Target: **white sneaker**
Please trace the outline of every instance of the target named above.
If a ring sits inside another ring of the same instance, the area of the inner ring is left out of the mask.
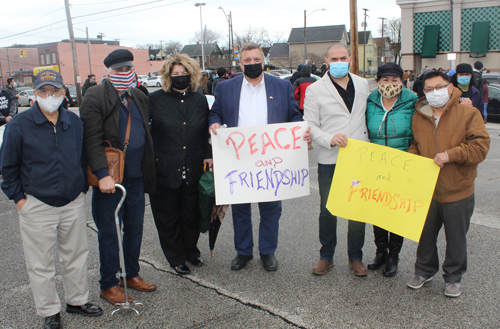
[[[416,290],[421,288],[425,283],[431,281],[433,278],[433,276],[429,277],[430,278],[425,278],[421,276],[417,275],[415,275],[407,284],[408,287]]]
[[[461,294],[461,283],[446,283],[445,286],[445,290],[444,292],[445,296],[453,298],[459,297]]]

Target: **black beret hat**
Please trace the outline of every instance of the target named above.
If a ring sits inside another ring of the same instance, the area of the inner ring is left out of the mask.
[[[395,63],[390,62],[379,66],[377,73],[377,79],[380,79],[380,77],[385,76],[396,76],[403,77],[404,73],[402,69],[399,65]]]
[[[106,67],[108,68],[117,69],[124,66],[134,66],[133,62],[134,58],[132,52],[127,49],[116,49],[107,55],[103,62]]]
[[[457,65],[456,69],[456,73],[468,73],[472,74],[473,72],[472,66],[470,64],[466,63],[462,63],[458,65]]]

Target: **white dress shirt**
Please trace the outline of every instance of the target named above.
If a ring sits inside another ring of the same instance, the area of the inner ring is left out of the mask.
[[[260,83],[254,87],[251,83],[247,81],[246,77],[244,77],[241,90],[238,123],[238,127],[247,126],[266,125],[268,121],[267,95],[265,85],[265,81],[264,76]]]

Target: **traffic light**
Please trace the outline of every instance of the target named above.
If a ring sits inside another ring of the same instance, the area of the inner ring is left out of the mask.
[[[23,58],[24,54],[24,50],[21,49],[19,52],[20,56],[20,58]]]
[[[234,60],[238,60],[239,59],[238,56],[239,51],[237,46],[235,46],[233,47],[234,55]]]
[[[27,56],[27,50],[23,50],[23,57],[26,58]]]

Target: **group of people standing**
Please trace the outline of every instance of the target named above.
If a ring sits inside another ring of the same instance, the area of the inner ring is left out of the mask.
[[[162,251],[171,267],[179,274],[190,274],[189,264],[202,267],[203,261],[198,247],[198,184],[205,165],[212,167],[212,153],[208,138],[224,125],[228,127],[253,126],[307,120],[310,126],[302,136],[304,140],[318,144],[318,174],[320,199],[319,228],[320,251],[319,260],[312,269],[313,274],[324,275],[332,267],[337,240],[337,219],[325,208],[340,148],[346,147],[350,138],[384,145],[433,159],[441,169],[433,199],[418,248],[414,277],[407,283],[410,288],[419,289],[437,273],[439,265],[436,242],[441,225],[445,226],[447,245],[446,259],[443,264],[446,297],[458,297],[461,292],[460,280],[467,268],[466,236],[474,206],[474,182],[478,163],[484,160],[489,148],[489,138],[480,114],[468,101],[460,100],[463,91],[452,84],[447,74],[432,72],[423,77],[424,97],[417,101],[417,96],[403,86],[404,72],[397,64],[389,63],[380,66],[377,75],[377,89],[369,94],[368,81],[348,72],[351,60],[347,47],[339,44],[330,46],[325,57],[326,74],[316,83],[304,76],[299,78],[295,91],[300,107],[289,82],[264,73],[264,58],[261,47],[250,42],[241,48],[239,64],[244,74],[227,80],[226,72],[218,72],[220,80],[213,82],[215,101],[210,111],[206,97],[196,91],[202,82],[202,90],[209,89],[197,63],[186,55],[174,55],[164,62],[160,71],[163,88],[147,95],[133,86],[136,77],[132,53],[125,49],[114,50],[104,59],[108,77],[100,84],[88,88],[80,108],[80,118],[62,106],[63,82],[59,73],[50,70],[39,72],[35,82],[36,104],[16,117],[7,125],[0,157],[3,180],[1,186],[6,195],[17,204],[27,268],[38,314],[46,318],[44,328],[60,328],[60,303],[55,287],[54,247],[59,249],[68,312],[91,316],[103,314],[101,308],[88,302],[86,219],[84,196],[88,189],[86,177],[87,170],[97,176],[99,185],[92,188],[92,215],[98,230],[100,265],[100,296],[113,304],[125,303],[125,296],[119,276],[120,268],[114,212],[122,194],[115,191],[115,182],[108,167],[104,146],[108,144],[126,152],[123,185],[128,192],[119,214],[122,223],[127,287],[146,292],[156,291],[156,285],[140,277],[139,257],[142,239],[146,192],[148,193]],[[278,264],[275,254],[278,244],[279,221],[282,213],[282,201],[258,203],[260,215],[258,247],[263,269],[276,272]],[[242,270],[253,257],[253,242],[251,204],[236,204],[232,208],[236,256],[231,263],[231,270]],[[389,277],[396,274],[403,238],[374,226],[376,254],[368,269],[375,270],[383,267],[383,274]],[[366,223],[348,220],[348,263],[356,276],[365,276],[368,272],[362,260]],[[304,65],[304,75],[310,70]]]

